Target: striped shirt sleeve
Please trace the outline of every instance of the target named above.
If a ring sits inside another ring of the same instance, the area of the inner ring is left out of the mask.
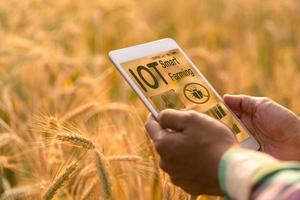
[[[273,199],[300,199],[300,163],[294,162],[281,162],[274,158],[266,154],[245,149],[236,148],[232,148],[224,154],[221,160],[219,170],[219,176],[221,187],[227,199],[236,199],[240,200],[255,199],[260,199],[264,200]]]

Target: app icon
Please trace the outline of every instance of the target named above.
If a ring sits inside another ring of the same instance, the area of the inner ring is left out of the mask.
[[[159,111],[169,108],[174,109],[182,109],[186,107],[184,105],[177,94],[174,89],[171,90],[167,91],[150,97],[150,98]]]
[[[210,98],[210,94],[207,88],[204,86],[198,83],[188,83],[188,84],[184,86],[183,91],[185,97],[190,101],[196,104],[202,104],[206,103],[209,99]]]

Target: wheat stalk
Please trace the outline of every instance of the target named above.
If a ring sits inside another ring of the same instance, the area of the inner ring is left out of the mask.
[[[70,179],[77,168],[77,163],[71,163],[71,164],[67,166],[67,167],[63,173],[57,177],[47,190],[44,196],[44,199],[47,200],[51,200],[59,189],[63,186],[66,181]]]
[[[110,162],[135,162],[140,161],[142,158],[140,156],[132,155],[119,155],[117,156],[110,156],[106,159]]]
[[[7,190],[1,195],[0,200],[6,200],[15,199],[23,197],[23,198],[26,197],[31,191],[33,189],[27,186],[23,186],[25,187],[19,187]]]
[[[89,196],[92,191],[97,183],[98,182],[97,179],[94,179],[87,189],[82,193],[84,194],[82,194],[80,199],[83,200],[88,199]]]
[[[102,190],[103,196],[104,199],[106,200],[111,199],[112,193],[112,187],[108,171],[108,164],[103,154],[100,152],[96,150],[95,153],[95,163],[99,178]]]
[[[90,103],[85,104],[79,107],[68,113],[63,117],[63,121],[67,121],[71,120],[75,118],[81,114],[87,111],[92,108],[96,105],[94,102],[90,102]]]
[[[64,132],[65,133],[60,133],[56,135],[56,139],[61,141],[69,143],[73,145],[81,147],[85,149],[94,149],[95,147],[95,145],[91,141],[84,137],[79,134],[74,133]]]

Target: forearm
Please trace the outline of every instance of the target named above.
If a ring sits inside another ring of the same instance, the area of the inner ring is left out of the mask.
[[[220,181],[222,189],[226,196],[230,199],[255,199],[286,199],[292,197],[292,195],[299,195],[296,197],[300,198],[300,164],[295,162],[281,162],[266,154],[253,151],[235,148],[226,152],[222,158],[220,165]]]

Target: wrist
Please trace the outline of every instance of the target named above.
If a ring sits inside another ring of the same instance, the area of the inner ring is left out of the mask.
[[[228,163],[227,163],[231,158],[229,157],[233,156],[233,153],[240,148],[239,145],[233,145],[226,150],[221,157],[219,164],[218,172],[219,186],[222,192],[227,199],[230,199],[230,194],[226,191],[228,191],[226,181],[226,172],[228,171],[227,166],[228,168]]]
[[[226,197],[230,199],[248,199],[250,192],[251,183],[253,175],[255,174],[256,170],[264,166],[272,166],[278,163],[278,161],[272,157],[266,154],[257,152],[250,150],[239,148],[234,148],[234,147],[227,150],[222,157],[220,162],[219,169],[219,182],[221,189]]]

